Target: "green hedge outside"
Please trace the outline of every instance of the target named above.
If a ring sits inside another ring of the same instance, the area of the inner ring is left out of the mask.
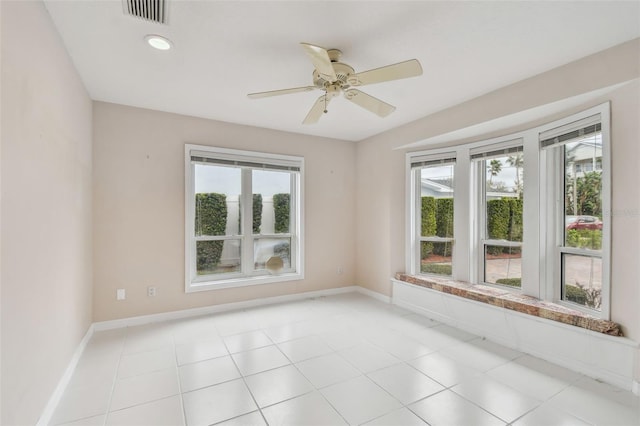
[[[569,301],[576,303],[580,305],[587,305],[587,294],[585,290],[580,288],[576,286],[569,285],[565,285],[565,291],[564,298]]]
[[[514,241],[522,241],[523,226],[522,223],[522,199],[504,198],[487,201],[487,226],[488,236],[490,239]],[[489,246],[487,250],[489,254],[496,255],[503,253],[514,253],[514,248],[495,246]]]
[[[453,229],[454,211],[453,198],[440,198],[436,200],[436,235],[442,237],[453,238]],[[451,256],[452,250],[452,244],[450,243],[443,244],[434,246],[434,250],[435,254],[441,255],[446,257]]]
[[[290,194],[286,193],[280,193],[278,194],[274,194],[273,198],[274,214],[275,215],[274,222],[274,227],[275,233],[290,233]]]
[[[253,234],[259,234],[261,229],[262,217],[263,205],[263,201],[262,194],[253,194]]]
[[[436,234],[437,227],[436,226],[436,201],[434,197],[422,197],[421,202],[421,236],[432,236]],[[433,253],[433,243],[429,242],[423,242],[421,245],[421,257],[425,258]]]
[[[225,235],[227,220],[227,212],[226,195],[215,193],[201,193],[196,194],[195,225],[195,236],[204,236]],[[197,243],[196,264],[196,268],[199,274],[207,273],[215,270],[220,260],[223,247],[223,241],[202,241]]]
[[[253,194],[252,201],[252,210],[253,217],[252,230],[253,234],[259,234],[261,229],[262,216],[263,204],[262,198],[262,194]],[[242,210],[241,205],[239,209],[238,220],[238,230],[242,229],[241,228],[242,218]]]
[[[453,198],[442,198],[438,199],[428,196],[421,197],[421,236],[453,237]],[[447,256],[451,256],[451,244],[444,244],[423,243],[421,246],[421,256],[423,259],[432,254]]]
[[[450,264],[426,263],[421,264],[421,273],[429,273],[441,275],[448,275],[448,276],[452,275],[452,265]]]
[[[498,284],[515,287],[521,287],[521,278],[502,278],[496,280],[496,284]]]
[[[522,241],[523,237],[523,202],[522,198],[509,198],[510,212],[510,221],[509,234],[512,241]]]
[[[599,250],[602,248],[602,230],[598,230],[582,229],[578,230],[574,229],[566,230],[566,245],[572,247],[585,248]]]

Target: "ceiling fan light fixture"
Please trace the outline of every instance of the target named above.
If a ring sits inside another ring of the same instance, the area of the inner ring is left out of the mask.
[[[159,50],[167,50],[171,49],[173,45],[171,41],[165,37],[158,35],[150,34],[145,36],[145,41],[152,47]]]

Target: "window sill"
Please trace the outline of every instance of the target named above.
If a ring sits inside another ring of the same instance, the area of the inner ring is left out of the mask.
[[[304,279],[304,275],[300,273],[285,273],[278,275],[273,275],[250,277],[245,277],[229,279],[194,282],[188,282],[185,291],[187,293],[233,288],[276,283],[291,281],[295,281]]]
[[[621,326],[614,322],[594,317],[590,315],[561,305],[543,301],[533,297],[484,285],[475,285],[463,282],[433,277],[424,277],[398,273],[395,278],[400,281],[456,296],[530,315],[551,320],[597,332],[613,336],[623,336]]]

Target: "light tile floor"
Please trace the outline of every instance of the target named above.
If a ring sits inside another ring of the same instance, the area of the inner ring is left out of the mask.
[[[462,426],[493,425],[535,426],[558,425],[640,425],[640,402],[638,396],[587,377],[357,293],[344,294],[168,322],[94,333],[51,422],[55,425],[313,425],[457,425]]]

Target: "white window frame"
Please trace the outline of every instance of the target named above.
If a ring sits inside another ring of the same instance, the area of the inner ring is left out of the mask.
[[[411,216],[411,236],[412,234],[410,253],[410,269],[412,274],[432,275],[439,277],[451,277],[446,275],[436,274],[422,273],[420,268],[421,256],[421,242],[450,242],[452,245],[452,275],[456,264],[455,253],[456,246],[455,241],[456,234],[455,219],[456,205],[455,207],[456,167],[456,153],[449,151],[437,153],[433,153],[426,155],[415,155],[411,157],[407,157],[410,177],[409,189],[411,193],[412,202],[411,207],[413,213]],[[421,236],[421,208],[422,204],[421,197],[421,171],[423,167],[412,167],[412,164],[423,162],[434,162],[433,166],[438,166],[437,161],[451,160],[442,165],[452,165],[454,169],[454,183],[453,187],[454,199],[454,212],[453,237]]]
[[[590,255],[589,250],[569,247],[564,245],[565,226],[564,213],[564,171],[563,149],[550,149],[542,149],[541,162],[546,163],[545,169],[550,172],[542,176],[543,185],[553,190],[541,194],[540,213],[543,220],[541,227],[542,250],[547,260],[542,271],[547,282],[556,282],[555,286],[546,288],[546,298],[564,306],[605,319],[609,319],[611,302],[610,293],[610,276],[611,216],[603,213],[602,246],[599,255],[594,256],[602,259],[602,302],[600,311],[562,300],[562,258],[564,254]],[[578,122],[599,115],[598,121],[601,125],[602,151],[602,213],[611,211],[610,103],[606,103],[574,115],[539,127],[539,140],[548,138],[540,136],[544,133],[555,132],[561,134],[581,126]]]
[[[303,211],[304,157],[257,152],[190,144],[185,144],[185,293],[298,280],[304,279],[304,252]],[[195,216],[195,163],[191,157],[200,157],[224,161],[241,170],[242,180],[241,196],[242,216],[242,235],[196,237],[194,228]],[[290,233],[282,234],[252,234],[252,170],[262,170],[261,165],[266,165],[267,171],[271,165],[280,168],[292,168],[300,171],[291,173],[291,200]],[[241,242],[241,272],[225,274],[198,276],[196,272],[196,241],[205,240],[227,240],[238,238]],[[254,259],[254,241],[262,238],[290,238],[290,256],[291,268],[273,276],[267,271],[253,271]]]
[[[475,220],[478,225],[474,234],[474,240],[477,246],[476,255],[473,260],[473,264],[477,265],[477,269],[473,275],[476,279],[475,281],[482,284],[496,287],[509,291],[522,292],[522,276],[521,278],[521,287],[515,287],[486,282],[486,265],[485,252],[486,246],[518,247],[522,250],[524,246],[524,234],[522,242],[512,242],[504,240],[491,239],[486,235],[487,225],[486,208],[487,210],[486,189],[486,167],[480,167],[480,165],[486,165],[486,161],[507,155],[506,151],[513,148],[520,148],[519,152],[524,156],[524,142],[522,138],[514,139],[476,147],[469,150],[473,168],[472,172],[475,184],[475,196],[473,204],[475,212]],[[523,192],[525,187],[524,182],[524,178],[527,174],[523,169]],[[523,204],[523,230],[524,228],[524,213],[525,209]],[[520,262],[524,262],[523,257]]]
[[[455,148],[444,148],[442,149],[409,153],[406,156],[406,167],[407,171],[405,188],[406,198],[409,202],[407,210],[406,230],[408,237],[406,241],[406,269],[411,274],[447,278],[445,275],[431,274],[424,274],[420,272],[420,257],[421,225],[420,221],[421,211],[420,177],[418,172],[421,168],[412,168],[412,164],[423,161],[435,161],[443,159],[455,159],[454,168],[454,208],[453,239],[445,239],[453,242],[452,253],[452,279],[463,281],[469,281],[469,266],[467,252],[469,236],[458,230],[467,228],[470,219],[466,215],[469,203],[468,197],[469,193],[468,185],[461,183],[468,181],[470,174],[469,170],[470,164],[468,157],[461,156],[461,151]],[[433,237],[428,240],[439,241],[439,239]]]
[[[455,153],[454,216],[455,245],[453,250],[452,269],[453,279],[483,285],[483,277],[479,270],[483,265],[483,254],[480,250],[481,221],[479,215],[483,207],[478,186],[478,169],[472,166],[471,154],[497,146],[506,145],[517,139],[522,140],[523,154],[526,171],[523,175],[523,218],[522,273],[521,289],[511,289],[524,294],[586,312],[594,316],[606,319],[610,319],[610,262],[611,216],[606,214],[611,208],[610,103],[602,104],[553,122],[522,131],[494,138],[441,148],[406,153],[406,240],[405,249],[406,269],[410,274],[419,275],[419,236],[420,228],[417,189],[418,181],[410,165],[418,159],[426,159]],[[603,145],[602,172],[602,196],[603,224],[602,247],[602,299],[601,312],[561,300],[560,258],[556,235],[564,236],[564,219],[562,225],[557,218],[559,190],[548,191],[549,185],[558,185],[554,175],[559,169],[552,159],[540,149],[540,133],[566,126],[599,113]]]

